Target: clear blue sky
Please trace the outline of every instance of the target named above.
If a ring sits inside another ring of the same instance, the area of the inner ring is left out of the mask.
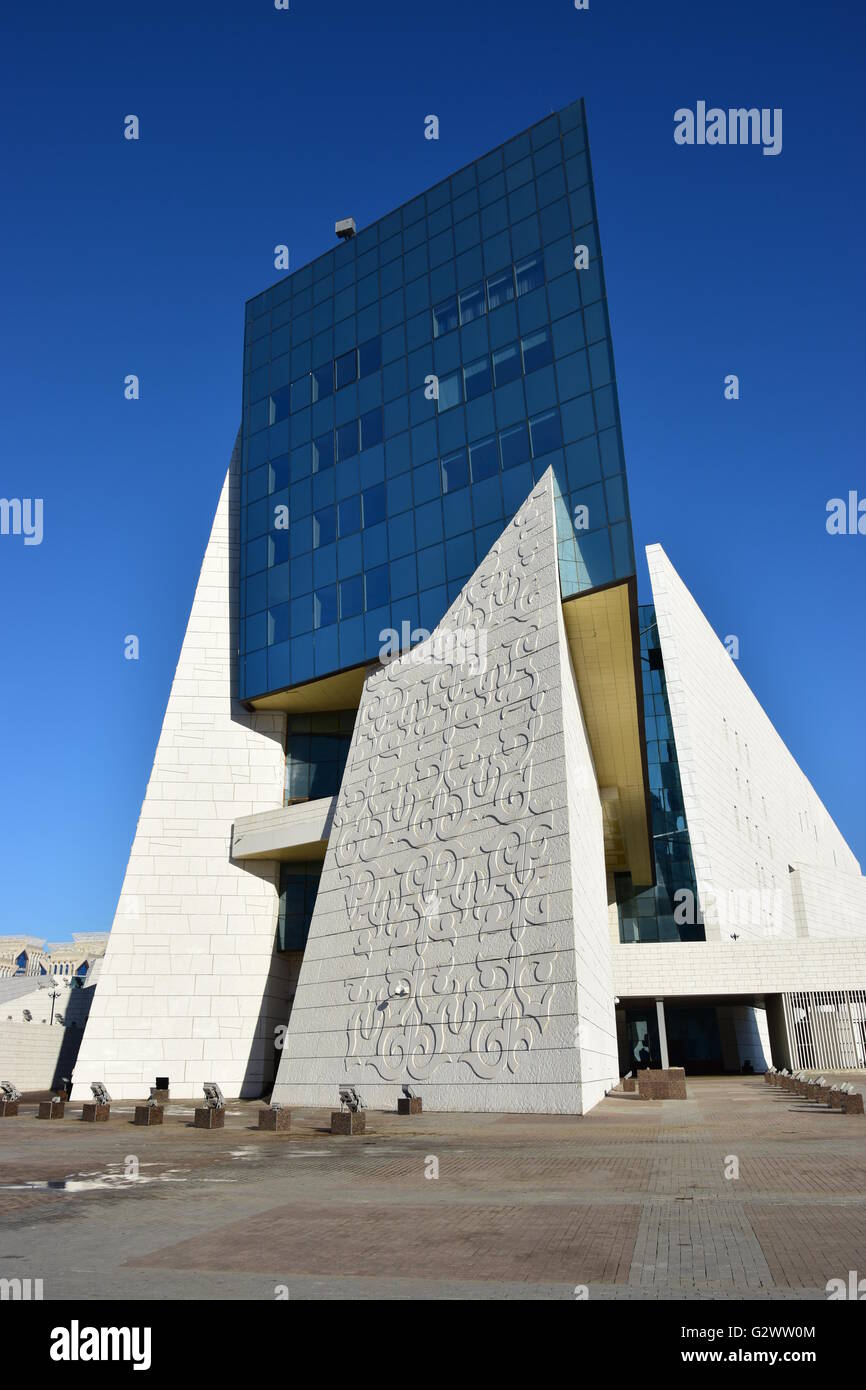
[[[287,242],[295,268],[332,244],[334,218],[351,214],[361,226],[580,94],[586,97],[637,546],[660,540],[719,633],[740,636],[742,671],[862,861],[866,862],[863,714],[865,537],[829,538],[824,528],[826,499],[866,487],[863,459],[863,10],[852,3],[595,0],[581,13],[567,0],[438,0],[434,6],[293,0],[288,14],[264,0],[154,0],[146,5],[45,3],[4,7],[0,51],[2,129],[2,496],[45,498],[43,545],[0,536],[2,777],[0,804],[1,929],[55,938],[110,926],[217,496],[240,417],[243,301],[274,281],[273,245]],[[772,159],[754,148],[678,148],[673,142],[673,111],[703,99],[713,106],[783,107],[783,153]],[[140,374],[143,399],[124,403],[123,377]],[[123,660],[124,634],[140,635],[141,661]],[[121,138],[126,114],[141,117],[140,142]],[[723,377],[740,375],[741,400],[723,400]],[[440,116],[439,143],[423,140],[423,118]]]

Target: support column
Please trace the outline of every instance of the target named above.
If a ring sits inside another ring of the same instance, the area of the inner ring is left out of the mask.
[[[661,1066],[665,1071],[669,1066],[669,1061],[665,1020],[664,1007],[664,1002],[661,998],[656,1000],[656,1006],[659,1038],[661,1061]]]

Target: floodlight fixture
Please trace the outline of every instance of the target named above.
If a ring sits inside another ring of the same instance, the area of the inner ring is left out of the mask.
[[[355,1087],[349,1086],[339,1088],[339,1095],[341,1108],[356,1114],[361,1109],[365,1108],[364,1103]]]
[[[206,1107],[216,1110],[225,1109],[225,1101],[218,1083],[212,1082],[203,1082],[203,1088]]]
[[[19,1100],[21,1094],[17,1087],[9,1080],[0,1081],[0,1097],[5,1102],[14,1102]]]
[[[92,1094],[95,1101],[98,1105],[103,1105],[107,1106],[111,1104],[111,1097],[104,1083],[100,1082],[92,1082],[90,1085]]]
[[[410,1100],[416,1098],[416,1094],[408,1084],[402,1084],[402,1092],[405,1097]]]

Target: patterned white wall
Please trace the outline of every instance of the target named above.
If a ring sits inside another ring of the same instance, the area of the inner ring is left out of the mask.
[[[337,808],[273,1099],[283,1103],[336,1105],[340,1084],[355,1084],[368,1105],[393,1108],[403,1081],[418,1087],[428,1109],[580,1112],[593,1104],[616,1078],[617,1062],[600,800],[565,641],[557,576],[552,474],[549,470],[428,641],[401,659],[368,673]],[[486,658],[479,673],[453,646],[461,639],[475,652],[486,640]]]
[[[863,884],[858,863],[829,814],[661,548],[653,544],[647,554],[699,894],[702,901],[708,940],[730,940],[732,933],[744,940],[793,939],[798,935],[789,864],[819,868],[825,885],[836,882],[837,893],[811,894],[808,935],[828,937],[866,933],[866,919],[857,928],[836,919],[838,901],[863,902]]]
[[[91,1013],[75,1069],[74,1098],[90,1098],[89,1082],[102,1079],[115,1098],[145,1096],[157,1073],[169,1075],[173,1096],[200,1097],[202,1080],[216,1080],[227,1095],[258,1095],[269,1086],[274,1074],[274,1032],[288,1014],[289,964],[273,953],[277,912],[277,864],[265,860],[242,867],[229,861],[231,830],[234,819],[281,805],[284,770],[283,714],[246,712],[236,700],[238,452],[236,448],[218,504]]]

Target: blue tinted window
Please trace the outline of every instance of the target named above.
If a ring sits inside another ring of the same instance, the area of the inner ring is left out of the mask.
[[[313,518],[313,543],[316,548],[330,544],[336,539],[336,513],[333,505],[316,511]]]
[[[521,375],[521,363],[520,354],[517,344],[511,344],[493,353],[493,365],[495,384],[499,387],[515,379]]]
[[[452,298],[434,307],[433,314],[434,337],[439,337],[452,330],[458,326],[458,310],[456,298]]]
[[[381,407],[362,415],[360,423],[361,431],[361,449],[366,450],[382,442],[383,436],[383,420]]]
[[[553,410],[544,413],[530,420],[530,427],[533,457],[539,457],[562,445],[562,434],[559,411]]]
[[[487,296],[489,309],[492,310],[514,299],[514,283],[512,270],[510,269],[503,273],[487,279]]]
[[[311,377],[307,374],[291,383],[291,409],[292,413],[310,404]]]
[[[438,404],[440,412],[448,410],[459,404],[462,398],[461,393],[461,382],[459,372],[439,379],[439,395]]]
[[[371,610],[381,607],[387,603],[389,598],[388,565],[384,564],[366,571],[365,579],[366,595],[366,609]]]
[[[524,370],[527,374],[553,361],[553,352],[550,331],[547,327],[535,332],[524,337],[521,342],[523,354]]]
[[[496,439],[492,437],[471,445],[470,452],[472,479],[474,483],[489,477],[499,471],[499,454]]]
[[[361,524],[361,499],[359,495],[355,495],[346,499],[338,504],[339,526],[339,534],[341,538],[351,535],[360,530]]]
[[[363,575],[359,574],[341,582],[339,587],[340,591],[340,615],[341,619],[357,615],[363,611],[364,595]]]
[[[274,424],[288,417],[290,392],[287,387],[273,392],[270,397],[270,407],[269,424]]]
[[[353,420],[339,427],[336,432],[336,445],[337,459],[341,460],[351,457],[359,452],[358,435],[358,420]]]
[[[314,402],[329,397],[333,392],[334,374],[333,363],[329,361],[326,365],[314,369],[312,373],[312,398]]]
[[[468,402],[491,391],[492,385],[489,357],[485,357],[464,367],[465,398]]]
[[[335,362],[336,380],[336,386],[338,390],[342,387],[349,384],[357,379],[357,351],[353,349],[338,357]]]
[[[543,285],[545,279],[543,261],[540,252],[518,263],[515,269],[518,296],[525,294]]]
[[[318,437],[313,441],[313,468],[314,472],[322,471],[332,468],[334,464],[334,435],[332,430]]]
[[[522,422],[500,434],[500,445],[503,469],[507,469],[524,462],[530,458],[528,430],[526,424]]]
[[[378,370],[382,364],[382,357],[381,340],[378,336],[360,345],[358,350],[359,360],[359,374],[362,379]]]
[[[442,458],[442,486],[443,492],[450,493],[467,486],[469,479],[469,473],[466,450],[463,449]]]
[[[459,297],[459,315],[461,325],[465,325],[480,317],[486,313],[486,308],[483,285],[479,285],[461,293]]]
[[[366,489],[363,493],[363,519],[365,527],[369,527],[385,520],[386,505],[385,500],[385,484],[378,484]]]
[[[337,593],[337,587],[335,583],[315,590],[314,599],[314,625],[316,629],[328,626],[336,622],[338,614]]]

